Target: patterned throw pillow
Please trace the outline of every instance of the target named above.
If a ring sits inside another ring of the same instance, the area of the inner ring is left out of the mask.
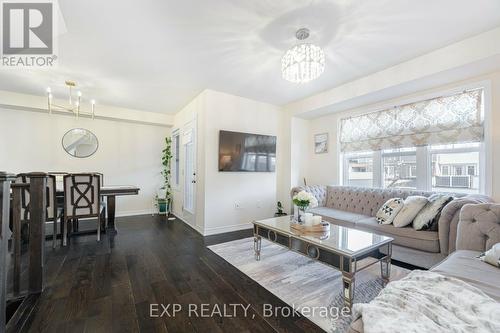
[[[405,227],[411,224],[416,216],[420,211],[420,210],[424,208],[428,202],[428,198],[421,196],[408,196],[404,202],[404,206],[397,215],[393,221],[393,225],[396,227]]]
[[[500,243],[496,243],[492,248],[486,252],[480,255],[479,258],[483,261],[487,263],[500,268]]]
[[[415,218],[413,222],[413,228],[416,230],[437,230],[437,224],[442,210],[449,202],[453,200],[452,196],[441,194],[432,194],[428,199],[429,201],[426,205],[418,214]]]
[[[402,209],[404,205],[403,199],[399,198],[394,198],[388,200],[378,211],[376,215],[377,222],[380,224],[391,224],[398,213]]]

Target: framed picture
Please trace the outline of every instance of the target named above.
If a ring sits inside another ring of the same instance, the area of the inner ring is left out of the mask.
[[[328,151],[328,133],[323,133],[319,134],[314,135],[314,149],[316,154],[327,153]]]

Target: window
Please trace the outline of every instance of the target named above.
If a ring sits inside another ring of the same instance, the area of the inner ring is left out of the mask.
[[[347,178],[347,184],[352,186],[371,187],[373,186],[373,158],[371,153],[365,154],[354,153],[350,155],[346,158]]]
[[[352,153],[344,155],[344,161],[346,168],[344,172],[344,184],[352,186],[394,188],[428,190],[439,192],[472,193],[483,193],[484,174],[481,162],[482,143],[476,143],[451,145],[429,146],[368,152],[360,154]]]
[[[480,164],[480,158],[481,144],[477,143],[471,143],[467,144],[446,145],[438,146],[430,146],[430,151],[432,163],[432,191],[443,191],[472,193],[480,193],[480,184],[481,180],[478,172]],[[452,171],[450,172],[442,172],[444,169]]]
[[[180,139],[179,132],[178,130],[173,132],[172,139],[173,160],[172,169],[172,175],[173,185],[175,188],[179,187],[180,181]]]
[[[384,173],[383,176],[383,187],[388,188],[399,188],[416,189],[416,148],[410,148],[408,149],[402,149],[384,150],[382,153],[382,160]]]
[[[485,93],[484,88],[472,88],[445,94],[425,100],[415,101],[397,106],[340,119],[339,147],[343,155],[341,166],[343,184],[372,187],[414,189],[429,191],[476,193],[485,193],[486,188],[484,134],[485,111],[484,107]]]
[[[471,165],[467,166],[467,175],[471,176],[475,176],[477,175],[476,172],[476,165]]]

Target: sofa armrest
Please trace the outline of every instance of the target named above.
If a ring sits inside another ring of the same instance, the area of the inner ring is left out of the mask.
[[[500,204],[469,204],[464,206],[461,211],[457,235],[457,250],[485,251],[489,249],[495,244],[500,242]]]
[[[327,186],[325,185],[310,185],[306,186],[300,186],[292,188],[291,193],[291,198],[298,193],[303,190],[312,194],[313,194],[318,201],[318,205],[321,206],[326,206],[327,190]]]
[[[473,204],[490,203],[493,201],[490,197],[482,195],[467,195],[467,196],[455,199],[445,206],[442,211],[438,223],[438,230],[440,246],[440,252],[445,255],[447,255],[455,251],[456,247],[457,231],[460,212],[463,206],[467,204]]]

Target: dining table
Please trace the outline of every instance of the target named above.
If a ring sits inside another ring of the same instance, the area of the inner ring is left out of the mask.
[[[120,196],[139,195],[140,188],[136,186],[130,185],[107,185],[105,186],[101,186],[100,191],[100,196],[106,199],[107,223],[107,230],[112,232],[116,232],[115,218],[116,216],[116,197]],[[64,192],[62,184],[57,183],[56,196],[63,199],[64,197]]]

